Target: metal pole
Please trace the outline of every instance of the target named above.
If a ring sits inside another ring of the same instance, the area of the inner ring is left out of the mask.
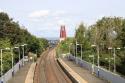
[[[97,49],[98,57],[98,69],[100,66],[99,58],[100,60],[99,51],[99,46],[97,46],[98,51]]]
[[[3,69],[2,58],[2,48],[1,51],[1,80],[3,83],[3,75],[2,77],[3,73]]]
[[[24,65],[24,45],[23,47],[23,67]]]
[[[97,46],[97,53],[98,57],[97,61],[98,65],[98,78],[99,76],[99,70],[100,66],[99,57],[100,59],[99,54],[99,46]]]
[[[115,47],[114,50],[114,72],[116,72],[116,63],[115,62],[116,56]]]

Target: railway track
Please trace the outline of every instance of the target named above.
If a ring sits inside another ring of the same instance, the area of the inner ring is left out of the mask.
[[[38,63],[37,64],[35,72],[34,81],[34,83],[72,83],[70,79],[68,77],[63,71],[59,65],[58,64],[55,57],[56,57],[56,54],[55,49],[50,49],[44,53],[41,57]]]

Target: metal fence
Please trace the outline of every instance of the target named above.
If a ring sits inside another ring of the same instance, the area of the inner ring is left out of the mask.
[[[9,81],[13,76],[20,68],[23,64],[23,60],[20,60],[19,62],[14,65],[13,70],[12,68],[1,77],[0,78],[0,83],[6,83],[7,83],[8,79]],[[2,81],[3,78],[3,82]]]
[[[106,80],[111,83],[125,83],[125,78],[124,78],[119,75],[109,71],[103,68],[99,67],[98,68],[95,64],[93,68],[93,64],[90,63],[80,59],[80,58],[70,55],[69,54],[68,59],[75,61],[76,61],[76,64],[78,64],[82,67],[83,67],[91,72],[93,71],[97,77],[101,78],[102,79]]]

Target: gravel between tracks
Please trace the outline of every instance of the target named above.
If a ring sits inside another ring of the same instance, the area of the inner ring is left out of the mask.
[[[46,51],[47,52],[43,54],[45,55],[42,55],[38,64],[39,64],[39,68],[38,66],[39,69],[36,69],[40,72],[36,74],[40,74],[38,75],[34,75],[37,76],[37,81],[34,81],[34,83],[72,83],[70,79],[68,77],[63,71],[59,65],[58,64],[55,57],[56,55],[55,49],[48,49],[50,50]]]

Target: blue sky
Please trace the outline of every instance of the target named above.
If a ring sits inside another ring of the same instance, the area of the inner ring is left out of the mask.
[[[116,16],[125,17],[125,4],[124,6],[125,0],[1,0],[0,3],[0,11],[3,11],[8,13],[10,17],[12,17],[15,21],[19,21],[19,23],[21,26],[25,26],[31,33],[39,37],[59,37],[60,25],[65,24],[68,36],[74,36],[75,27],[76,27],[82,22],[84,22],[86,26],[88,26],[95,23],[97,20],[104,16]]]

